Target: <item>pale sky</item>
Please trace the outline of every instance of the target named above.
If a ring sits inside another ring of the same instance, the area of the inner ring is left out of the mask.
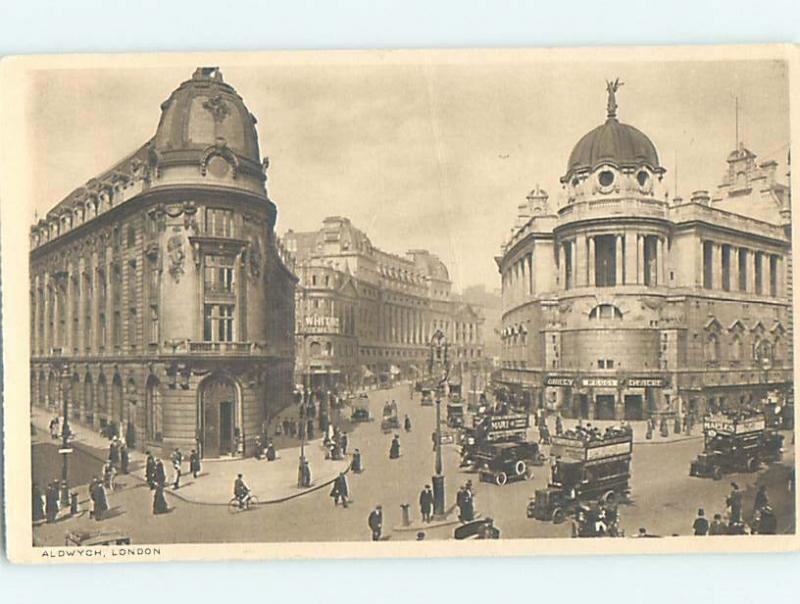
[[[568,155],[581,136],[605,120],[605,80],[620,77],[625,83],[617,95],[619,120],[643,130],[656,145],[670,191],[674,190],[676,155],[678,166],[678,193],[685,198],[695,189],[715,190],[735,141],[734,95],[740,98],[740,137],[760,160],[775,159],[784,175],[789,138],[788,79],[784,63],[772,61],[639,63],[461,63],[298,65],[236,66],[218,62],[223,74],[256,116],[261,153],[270,157],[268,192],[278,208],[277,232],[316,230],[325,216],[346,215],[380,248],[397,254],[413,248],[429,248],[446,262],[457,290],[475,283],[498,289],[499,277],[494,260],[515,219],[517,206],[538,182],[556,202]],[[29,108],[34,209],[43,214],[74,189],[135,149],[154,134],[160,115],[159,106],[181,82],[191,77],[192,67],[148,69],[38,71],[34,77]]]

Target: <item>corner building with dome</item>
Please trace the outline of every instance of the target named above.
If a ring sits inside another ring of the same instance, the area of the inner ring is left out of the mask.
[[[217,68],[199,68],[161,104],[161,117],[154,138],[68,195],[32,227],[30,259],[31,357],[31,403],[59,415],[65,400],[71,422],[123,435],[135,448],[164,454],[175,447],[198,449],[204,458],[250,455],[266,421],[291,401],[294,357],[294,277],[289,256],[283,252],[274,231],[277,210],[266,191],[267,160],[260,155],[254,117]]]
[[[496,261],[501,275],[503,316],[500,381],[532,408],[556,409],[569,418],[637,420],[747,405],[774,391],[789,394],[792,388],[792,283],[790,189],[775,161],[756,162],[756,155],[741,144],[728,155],[724,175],[715,192],[696,191],[687,199],[669,199],[656,146],[643,132],[618,120],[615,83],[609,84],[606,122],[579,139],[568,160],[560,197],[555,204],[538,185],[518,207],[518,218]]]

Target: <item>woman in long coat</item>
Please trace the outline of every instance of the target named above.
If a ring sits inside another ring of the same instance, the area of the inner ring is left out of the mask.
[[[166,474],[163,461],[161,459],[157,459],[156,461],[154,478],[155,480],[156,486],[164,486],[166,482]]]
[[[105,485],[99,480],[95,487],[95,497],[94,495],[95,508],[94,517],[96,521],[102,520],[105,514],[109,509],[109,504]]]
[[[145,474],[148,485],[151,490],[155,489],[156,483],[155,479],[156,467],[156,463],[154,458],[148,450],[147,454]]]
[[[164,494],[164,484],[160,482],[156,487],[154,494],[153,507],[153,514],[162,514],[168,512],[169,508]]]
[[[58,500],[58,487],[56,482],[53,482],[48,485],[46,493],[46,514],[47,522],[51,523],[56,521],[59,509]]]
[[[391,459],[395,459],[399,458],[400,454],[400,447],[399,436],[395,435],[392,441],[390,446],[389,457]]]

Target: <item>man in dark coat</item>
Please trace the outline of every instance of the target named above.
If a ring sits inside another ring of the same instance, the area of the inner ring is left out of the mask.
[[[754,505],[754,514],[763,508],[768,505],[768,498],[765,485],[761,485],[758,489],[755,496]]]
[[[108,460],[111,465],[116,469],[120,467],[120,459],[119,442],[115,437],[111,442],[109,446],[109,451]]]
[[[196,479],[201,471],[201,464],[199,455],[196,450],[192,449],[190,453],[189,460],[190,471],[191,471],[194,478]]]
[[[472,486],[470,481],[464,488],[464,501],[463,499],[464,506],[463,510],[464,520],[467,522],[471,522],[474,518],[474,497],[471,486]]]
[[[390,446],[389,457],[391,459],[398,459],[400,455],[400,444],[398,435],[394,435]]]
[[[305,488],[311,486],[311,473],[310,466],[308,460],[303,460],[302,465],[301,473],[302,477],[302,484]]]
[[[730,508],[730,524],[737,524],[741,522],[742,502],[742,495],[737,484],[735,483],[731,483],[732,490],[726,501],[727,506]]]
[[[430,522],[432,518],[434,500],[430,485],[425,485],[425,488],[420,492],[419,503],[423,522]]]
[[[34,483],[32,487],[32,516],[33,522],[38,522],[45,519],[45,506],[39,485]]]
[[[121,471],[124,475],[129,473],[129,464],[130,460],[129,455],[129,451],[127,446],[124,442],[120,444],[120,463]]]
[[[267,461],[274,461],[276,458],[276,451],[272,442],[269,441],[266,448],[265,455]]]
[[[698,515],[693,524],[694,536],[704,536],[708,535],[709,529],[709,525],[708,521],[705,517],[703,508],[698,509]]]
[[[347,455],[348,437],[346,432],[342,432],[340,439],[340,444],[342,455]]]
[[[348,508],[349,487],[345,473],[341,472],[335,480],[335,483],[337,486],[338,493],[344,508]]]
[[[777,531],[777,519],[771,507],[768,504],[759,510],[759,520],[757,526],[757,533],[761,534],[774,535]]]
[[[458,519],[463,522],[465,521],[465,517],[466,499],[466,488],[462,485],[457,493],[456,500],[456,504],[459,510]]]
[[[359,449],[355,449],[352,456],[351,466],[351,470],[355,473],[361,473],[363,470],[361,454]]]
[[[368,520],[368,524],[372,534],[372,541],[378,541],[381,539],[382,525],[383,518],[382,517],[382,506],[378,504],[370,514]]]
[[[404,420],[404,428],[406,432],[410,432],[412,428],[412,425],[410,417],[406,414]]]
[[[155,478],[156,472],[156,463],[154,458],[150,451],[146,451],[146,463],[145,474],[146,480],[150,489],[154,491],[156,484]]]
[[[56,520],[59,508],[58,498],[58,487],[55,481],[48,485],[46,493],[46,502],[45,509],[47,522],[52,524]]]
[[[721,514],[715,514],[712,522],[709,528],[709,536],[717,536],[727,534],[724,526],[722,523]]]

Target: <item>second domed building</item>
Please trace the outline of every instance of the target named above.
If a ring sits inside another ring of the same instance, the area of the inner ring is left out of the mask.
[[[776,176],[776,162],[756,163],[754,154],[742,147],[728,156],[728,171],[714,195],[698,190],[688,200],[668,199],[656,145],[643,131],[618,121],[616,95],[620,82],[608,82],[606,121],[580,138],[570,154],[557,204],[537,187],[520,206],[518,218],[497,259],[502,282],[503,317],[501,381],[531,408],[543,408],[572,417],[631,420],[703,413],[709,408],[743,406],[773,391],[791,388],[790,209],[789,189]]]

